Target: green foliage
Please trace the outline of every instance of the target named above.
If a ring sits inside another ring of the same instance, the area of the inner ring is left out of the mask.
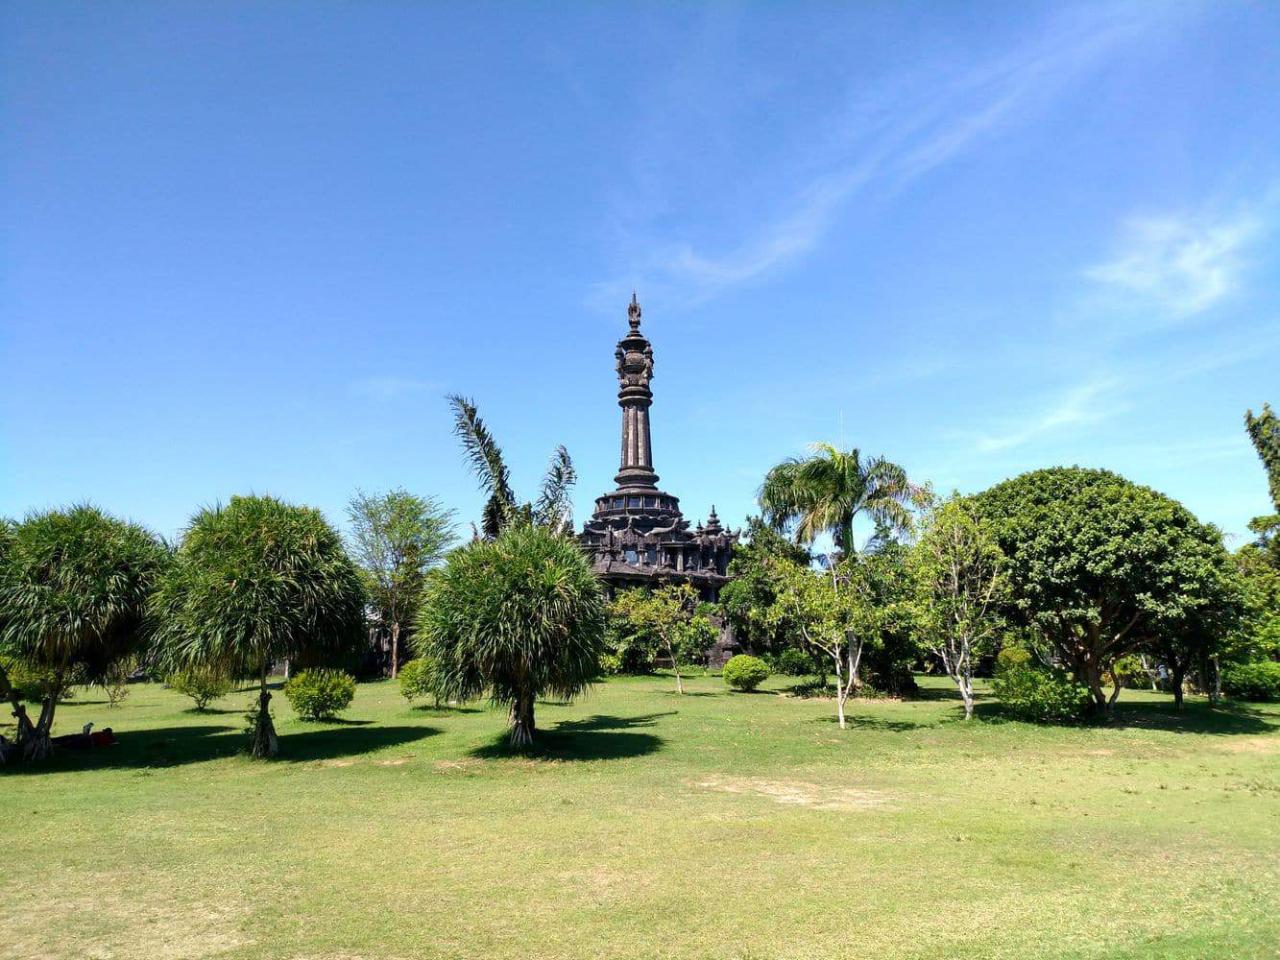
[[[431,579],[418,623],[417,650],[436,664],[437,690],[448,699],[469,700],[487,692],[494,702],[512,707],[512,743],[518,747],[530,743],[534,732],[534,700],[547,694],[563,700],[577,696],[598,676],[604,638],[604,603],[598,580],[577,544],[542,526],[521,523],[507,527],[493,541],[476,541],[452,553]]]
[[[455,394],[448,397],[455,419],[454,432],[463,445],[464,452],[487,499],[483,511],[481,531],[486,539],[494,539],[510,525],[521,523],[544,526],[564,536],[572,532],[571,494],[577,478],[570,456],[564,446],[556,447],[535,501],[519,505],[510,483],[510,475],[501,450],[470,399]]]
[[[1212,610],[1220,632],[1231,617],[1221,608],[1228,588],[1226,569],[1230,564],[1217,529],[1201,523],[1178,502],[1107,471],[1078,468],[1054,468],[1029,473],[998,485],[974,498],[976,510],[990,525],[1009,565],[1013,615],[1052,644],[1055,654],[1090,690],[1095,706],[1111,707],[1102,684],[1118,658],[1174,633],[1201,642],[1206,632],[1190,622],[1201,611]]]
[[[677,690],[682,690],[681,667],[690,663],[704,663],[719,634],[706,609],[698,603],[697,594],[688,583],[666,585],[650,590],[641,588],[620,592],[609,606],[611,632],[618,640],[612,652],[623,663],[632,662],[650,668],[656,659],[664,656],[669,659],[676,674]]]
[[[232,680],[217,671],[206,668],[190,668],[170,673],[165,682],[169,688],[193,700],[197,711],[204,711],[210,703],[227,695],[233,688]]]
[[[909,505],[919,491],[909,483],[903,468],[880,457],[864,459],[858,449],[842,451],[829,443],[811,444],[812,456],[803,459],[791,458],[773,467],[766,476],[760,492],[760,503],[767,521],[777,530],[791,528],[798,543],[812,544],[821,533],[832,533],[838,550],[847,557],[854,552],[854,522],[859,513],[866,513],[882,530],[907,531],[913,526]]]
[[[737,639],[754,652],[784,652],[793,641],[794,631],[784,619],[771,617],[768,612],[777,600],[773,574],[769,565],[776,560],[784,560],[806,568],[812,560],[806,547],[795,544],[757,517],[748,517],[746,541],[735,544],[728,569],[730,580],[720,590],[720,603]]]
[[[100,682],[108,698],[109,706],[113,708],[118,707],[128,696],[130,679],[138,668],[138,659],[135,654],[116,661],[107,668]]]
[[[1021,720],[1043,723],[1069,722],[1080,719],[1089,704],[1089,691],[1063,672],[1033,666],[1029,653],[1008,647],[1002,651],[993,687],[996,694],[1008,714]]]
[[[1222,689],[1228,695],[1241,700],[1259,702],[1280,700],[1280,662],[1268,660],[1226,665],[1222,671]]]
[[[794,647],[790,647],[783,650],[772,659],[772,671],[785,676],[797,677],[813,675],[821,671],[822,667],[811,654]]]
[[[51,669],[37,667],[26,661],[10,656],[0,656],[0,669],[7,677],[8,683],[19,700],[27,702],[39,702],[54,689],[55,675]]]
[[[392,642],[392,673],[398,669],[400,654],[408,638],[401,633],[410,628],[420,606],[428,570],[441,560],[456,538],[452,520],[453,513],[432,499],[413,495],[401,488],[383,494],[369,495],[358,491],[348,505],[351,551],[361,570],[370,601],[378,611],[378,623],[390,634]]]
[[[1251,410],[1247,411],[1245,419],[1246,429],[1267,473],[1270,494],[1277,513],[1280,513],[1280,419],[1268,404],[1264,403],[1261,413],[1255,416]]]
[[[266,678],[273,661],[311,664],[332,661],[364,646],[364,590],[359,572],[346,554],[340,537],[317,509],[294,506],[266,496],[236,496],[226,505],[200,510],[188,526],[174,561],[158,589],[153,606],[158,623],[162,663],[173,670],[203,669],[230,676],[258,676],[260,689],[250,753],[259,758],[274,756],[278,746],[271,718]]]
[[[438,700],[433,667],[429,658],[419,657],[405,663],[400,669],[398,677],[399,688],[402,695],[409,703],[428,698]]]
[[[300,718],[307,721],[329,720],[348,707],[354,698],[356,690],[355,678],[341,671],[326,669],[302,670],[293,676],[284,685],[283,692]]]
[[[235,496],[228,505],[200,510],[187,528],[172,567],[162,581],[154,603],[164,655],[175,668],[204,667],[231,676],[264,676],[274,661],[315,662],[364,646],[363,611],[365,597],[359,572],[346,554],[340,537],[317,509],[295,506],[266,496]]]
[[[733,689],[739,691],[753,691],[770,676],[769,666],[761,659],[748,655],[736,655],[725,664],[722,671],[722,678]]]
[[[1261,548],[1255,545],[1247,545],[1236,553],[1234,559],[1240,576],[1243,604],[1243,616],[1224,653],[1226,658],[1243,661],[1280,658],[1280,568],[1273,566]]]

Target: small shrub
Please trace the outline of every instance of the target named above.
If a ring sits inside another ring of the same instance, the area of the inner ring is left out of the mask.
[[[1256,702],[1280,700],[1280,662],[1268,661],[1258,661],[1242,664],[1234,664],[1223,667],[1221,679],[1223,691],[1233,698]]]
[[[398,674],[398,681],[401,694],[410,702],[430,697],[438,703],[439,698],[436,692],[431,662],[424,658],[417,658],[403,664]]]
[[[349,706],[355,696],[356,682],[351,675],[335,670],[318,669],[301,671],[289,679],[284,685],[283,692],[299,717],[307,721],[330,720]]]
[[[1063,673],[1030,666],[1027,661],[1015,661],[1017,665],[1003,664],[998,670],[993,686],[996,694],[1007,711],[1016,718],[1033,722],[1063,722],[1077,719],[1084,713],[1089,701],[1087,689]]]
[[[21,700],[28,702],[40,702],[44,696],[46,689],[53,679],[52,671],[37,668],[26,661],[7,656],[0,659],[0,664],[3,668],[11,686]]]
[[[764,661],[756,657],[742,654],[733,657],[725,664],[722,673],[723,678],[730,687],[739,691],[752,691],[771,675],[769,669]]]
[[[996,665],[997,675],[1002,672],[1021,667],[1030,667],[1032,659],[1031,653],[1023,647],[1013,644],[1007,644],[1000,650]]]
[[[773,671],[785,676],[797,677],[813,675],[818,672],[813,657],[798,648],[787,648],[774,658],[772,666]]]
[[[190,669],[171,674],[165,682],[168,687],[178,693],[189,697],[194,701],[196,710],[204,711],[212,701],[219,699],[231,692],[233,685],[230,679],[214,671],[203,669]]]

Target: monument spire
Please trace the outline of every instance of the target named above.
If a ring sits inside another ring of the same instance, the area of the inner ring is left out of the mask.
[[[618,342],[616,353],[619,388],[618,401],[622,411],[622,440],[620,469],[615,479],[620,488],[656,489],[658,476],[653,469],[649,411],[652,401],[650,386],[654,367],[651,343],[639,332],[642,313],[635,291],[628,307],[629,332]]]

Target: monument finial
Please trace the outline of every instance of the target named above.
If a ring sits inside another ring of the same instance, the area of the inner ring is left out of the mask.
[[[633,289],[633,294],[632,299],[628,307],[628,317],[630,326],[633,331],[638,331],[642,313],[637,297],[636,293]]]

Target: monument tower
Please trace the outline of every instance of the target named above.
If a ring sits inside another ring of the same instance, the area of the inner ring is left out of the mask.
[[[618,488],[598,498],[592,519],[586,523],[579,540],[591,552],[595,571],[613,589],[682,581],[692,584],[704,600],[717,600],[720,587],[726,582],[728,562],[738,534],[722,527],[712,506],[706,527],[700,524],[691,532],[680,510],[678,498],[660,490],[653,462],[650,416],[653,394],[649,386],[654,374],[653,347],[640,331],[642,310],[634,294],[628,309],[629,330],[618,343],[615,353],[619,385],[618,402],[622,412],[620,469],[614,478]]]

